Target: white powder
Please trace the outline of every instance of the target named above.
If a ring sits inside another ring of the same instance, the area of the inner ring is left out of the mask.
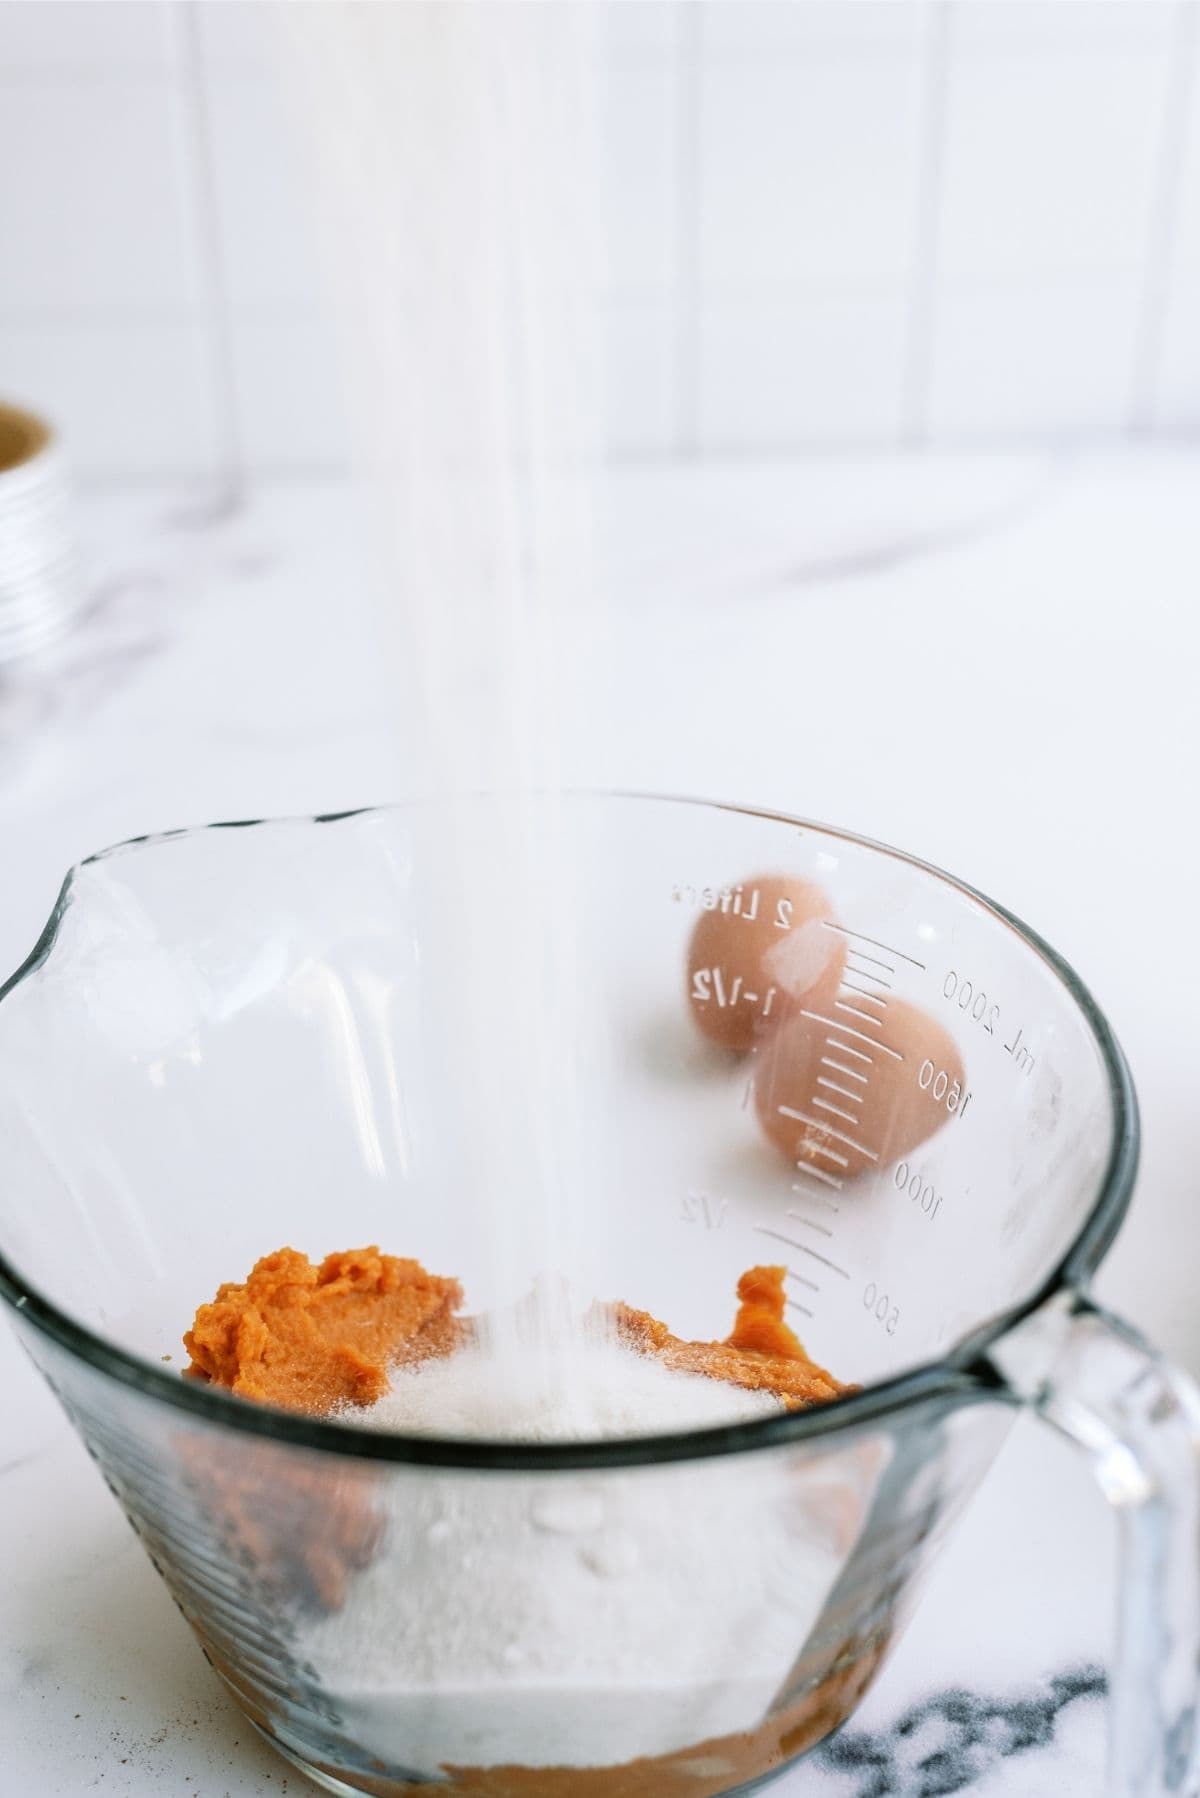
[[[770,1393],[745,1391],[704,1376],[679,1373],[609,1337],[588,1332],[578,1319],[555,1331],[551,1342],[505,1336],[494,1353],[490,1339],[477,1340],[451,1357],[432,1359],[393,1374],[391,1390],[366,1413],[349,1411],[340,1418],[392,1433],[499,1439],[522,1442],[576,1442],[709,1428],[781,1412],[781,1402]]]
[[[571,840],[555,804],[596,684],[606,589],[592,558],[590,481],[602,435],[585,372],[604,361],[591,293],[601,284],[591,242],[602,169],[591,121],[600,114],[600,9],[555,5],[346,5],[273,8],[300,43],[304,111],[318,122],[320,165],[341,230],[339,254],[383,553],[378,643],[397,736],[396,783],[440,802],[413,831],[412,918],[423,1084],[415,1082],[413,1141],[435,1144],[433,1200],[504,1298],[546,1266],[586,1271],[597,1217],[611,1212],[582,1068],[608,1052],[609,995],[586,1002],[595,955],[576,953]],[[791,1456],[763,1455],[589,1475],[457,1474],[419,1468],[364,1472],[352,1489],[381,1510],[385,1543],[336,1614],[304,1626],[299,1647],[330,1693],[348,1739],[392,1768],[434,1774],[443,1763],[614,1764],[757,1723],[786,1674],[840,1562],[833,1528],[808,1517]],[[367,1427],[532,1440],[633,1436],[763,1415],[774,1402],[666,1370],[583,1337],[554,1352],[468,1353],[400,1377]],[[488,810],[469,797],[482,785],[502,796]],[[620,709],[597,708],[602,729],[620,728]]]
[[[759,1723],[790,1670],[845,1555],[848,1517],[858,1518],[859,1498],[840,1477],[833,1505],[827,1476],[815,1504],[811,1479],[801,1480],[787,1450],[636,1469],[533,1475],[395,1469],[378,1487],[389,1530],[381,1555],[352,1588],[343,1611],[306,1627],[299,1649],[319,1672],[352,1738],[388,1765],[429,1776],[445,1765],[616,1765],[640,1756],[666,1753]],[[775,1399],[673,1371],[616,1342],[576,1339],[570,1368],[556,1376],[552,1359],[531,1349],[520,1386],[509,1354],[494,1365],[481,1347],[401,1373],[366,1421],[373,1428],[530,1441],[642,1435],[759,1417],[779,1407]]]

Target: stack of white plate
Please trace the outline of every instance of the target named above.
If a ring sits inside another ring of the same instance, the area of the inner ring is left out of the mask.
[[[66,628],[82,603],[82,589],[71,522],[70,499],[61,450],[50,427],[34,415],[0,403],[0,663],[48,644]]]

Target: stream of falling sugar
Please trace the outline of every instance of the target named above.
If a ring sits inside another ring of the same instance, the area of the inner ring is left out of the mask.
[[[360,440],[374,492],[381,561],[377,633],[398,736],[395,778],[423,801],[413,835],[427,1136],[415,1158],[429,1173],[422,1204],[449,1209],[479,1271],[469,1298],[509,1307],[540,1273],[582,1278],[595,1215],[579,1160],[581,1096],[574,1073],[585,1012],[574,932],[573,869],[562,853],[561,774],[564,715],[577,709],[596,646],[593,473],[598,449],[596,50],[597,10],[590,6],[463,0],[320,4],[281,9],[337,257]],[[552,1352],[563,1353],[560,1315]]]

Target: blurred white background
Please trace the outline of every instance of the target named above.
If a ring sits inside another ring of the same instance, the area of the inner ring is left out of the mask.
[[[1200,33],[1196,0],[614,0],[605,10],[611,275],[601,305],[610,352],[611,448],[622,457],[670,458],[854,447],[1181,435],[1200,428]],[[300,157],[272,73],[270,4],[232,0],[0,0],[0,391],[59,420],[80,474],[105,478],[330,472],[345,463],[347,438]]]

